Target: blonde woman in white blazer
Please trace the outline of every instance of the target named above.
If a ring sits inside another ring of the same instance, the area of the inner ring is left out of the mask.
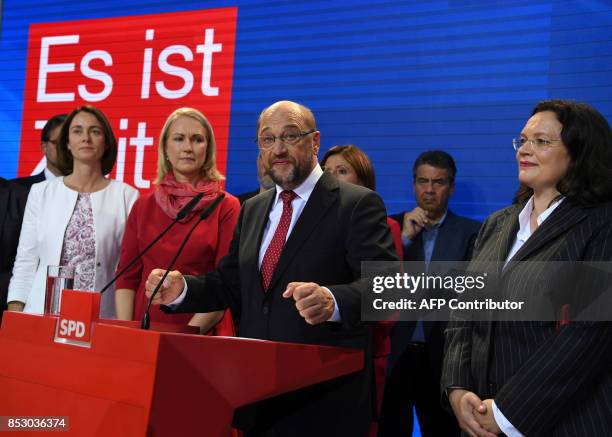
[[[117,152],[116,140],[108,121],[102,112],[90,105],[73,110],[63,126],[58,147],[58,163],[63,174],[67,176],[33,185],[27,201],[17,254],[8,293],[8,310],[43,313],[47,265],[72,264],[76,270],[75,288],[86,288],[98,291],[111,280],[116,270],[126,221],[133,204],[138,196],[138,191],[126,184],[105,178],[114,165]],[[103,296],[100,315],[106,318],[114,318],[114,289],[108,289]]]

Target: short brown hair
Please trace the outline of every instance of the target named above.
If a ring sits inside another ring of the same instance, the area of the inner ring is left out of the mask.
[[[201,169],[201,174],[205,179],[213,181],[224,180],[224,176],[219,172],[216,166],[216,143],[212,126],[206,117],[199,111],[193,108],[185,107],[174,110],[167,119],[162,129],[158,147],[157,175],[154,183],[158,185],[171,170],[170,164],[166,158],[166,144],[169,134],[169,130],[173,122],[182,116],[189,117],[199,122],[204,128],[206,132],[207,146],[205,160]]]
[[[375,190],[376,186],[374,169],[369,158],[361,149],[354,145],[337,145],[329,149],[325,154],[321,162],[321,166],[325,166],[327,159],[334,155],[340,154],[353,168],[359,180],[363,186],[372,190]]]
[[[77,114],[81,112],[86,112],[96,117],[102,128],[105,140],[105,150],[100,162],[102,174],[105,175],[110,173],[116,161],[117,153],[117,141],[107,117],[96,107],[89,105],[84,106],[74,109],[67,117],[62,127],[59,142],[57,146],[57,166],[63,175],[71,174],[73,170],[73,157],[68,147],[70,125]]]
[[[438,150],[432,150],[430,151],[425,151],[418,156],[413,165],[413,182],[416,182],[417,172],[418,168],[422,165],[429,165],[436,168],[446,170],[451,187],[454,183],[457,170],[455,162],[451,155],[444,151]]]
[[[50,136],[52,131],[59,126],[61,126],[64,122],[66,120],[67,114],[59,114],[50,118],[46,123],[41,132],[41,142],[46,142],[50,140]]]

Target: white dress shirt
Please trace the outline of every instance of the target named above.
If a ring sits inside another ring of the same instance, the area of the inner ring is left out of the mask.
[[[304,208],[318,181],[323,174],[323,171],[317,163],[308,177],[297,187],[292,191],[297,195],[292,202],[292,215],[285,242],[287,240]],[[277,184],[275,197],[264,232],[258,258],[258,266],[260,269],[265,252],[272,240],[281,218],[283,207],[283,203],[280,198],[280,194],[284,189]],[[328,288],[322,287],[329,293],[334,301],[334,312],[328,321],[341,321],[338,305],[335,298]],[[173,302],[168,305],[171,308],[175,308],[184,300],[187,290],[186,281],[182,293]]]

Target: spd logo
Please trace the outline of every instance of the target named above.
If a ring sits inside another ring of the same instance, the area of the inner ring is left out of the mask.
[[[100,293],[93,292],[63,289],[62,294],[62,298],[60,312],[56,327],[55,342],[88,347],[91,345],[94,322],[97,322],[100,309],[100,301],[101,297]]]
[[[85,334],[85,323],[81,321],[77,321],[64,319],[61,319],[59,323],[59,332],[60,336],[67,337],[73,336],[78,339],[82,339]]]

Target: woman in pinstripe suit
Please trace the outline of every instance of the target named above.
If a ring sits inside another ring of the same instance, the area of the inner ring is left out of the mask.
[[[612,435],[612,323],[572,322],[559,327],[553,322],[468,322],[453,321],[446,329],[446,348],[442,384],[459,424],[468,435],[489,437],[503,433],[509,436],[595,436]],[[568,101],[552,100],[539,103],[517,139],[512,141],[517,152],[520,187],[515,204],[491,215],[481,228],[474,250],[474,261],[612,261],[612,138],[609,125],[605,118],[589,105]],[[524,262],[521,268],[505,267],[502,273],[504,289],[515,291],[534,282],[540,271]]]

